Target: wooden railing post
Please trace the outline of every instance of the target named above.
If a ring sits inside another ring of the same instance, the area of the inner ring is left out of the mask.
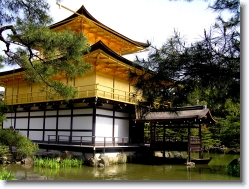
[[[70,136],[68,136],[68,141],[70,145],[72,142],[72,137]]]
[[[105,149],[106,141],[106,137],[104,137],[104,145],[103,152],[105,155]]]

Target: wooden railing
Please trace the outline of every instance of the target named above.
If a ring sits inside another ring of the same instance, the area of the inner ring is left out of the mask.
[[[138,98],[135,94],[128,91],[126,91],[98,84],[93,84],[95,85],[91,85],[79,86],[75,88],[78,90],[78,96],[75,98],[85,98],[98,96],[96,97],[102,97],[106,99],[129,103],[134,104],[136,103]],[[9,105],[12,104],[20,104],[31,103],[48,102],[54,100],[64,100],[58,95],[56,96],[52,99],[48,97],[45,92],[34,92],[30,93],[26,92],[28,93],[23,93],[5,96],[4,98],[4,102]]]
[[[165,138],[162,136],[156,136],[153,138],[148,137],[144,137],[144,142],[145,144],[161,142],[188,142],[188,137],[186,136],[179,136],[181,137],[177,136],[169,135],[170,136],[165,136]],[[200,142],[200,138],[197,136],[190,136],[190,143],[193,144],[199,144]]]
[[[92,136],[77,136],[59,135],[48,135],[48,144],[58,144],[77,145],[81,146],[84,145],[92,146],[94,147],[98,146],[105,147],[124,146],[130,145],[129,137],[110,137]]]

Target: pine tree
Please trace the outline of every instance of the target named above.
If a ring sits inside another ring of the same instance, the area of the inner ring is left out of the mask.
[[[77,91],[74,87],[64,84],[58,80],[53,79],[58,75],[61,75],[71,79],[78,75],[82,75],[91,69],[91,66],[82,59],[82,55],[88,52],[90,48],[87,38],[81,32],[77,33],[67,30],[57,33],[49,29],[49,25],[52,23],[52,19],[49,14],[49,6],[46,0],[18,0],[14,1],[4,0],[0,0],[0,42],[5,45],[4,54],[0,56],[0,61],[2,64],[17,65],[21,67],[25,72],[25,79],[31,83],[35,82],[41,85],[41,89],[47,93],[51,97],[58,93],[63,98],[67,100],[76,97]]]
[[[210,31],[204,29],[203,38],[200,40],[188,45],[180,36],[179,32],[175,31],[172,37],[171,36],[161,48],[152,47],[147,60],[143,60],[137,59],[137,63],[144,67],[141,73],[133,72],[130,73],[130,79],[136,81],[136,87],[138,91],[142,91],[144,97],[147,101],[149,106],[153,106],[157,102],[163,104],[168,101],[172,102],[176,106],[189,103],[189,95],[197,90],[200,96],[205,96],[207,100],[211,100],[216,103],[224,103],[229,98],[239,102],[240,96],[240,36],[239,27],[240,21],[239,0],[216,0],[212,6],[209,6],[212,10],[220,12],[227,10],[231,13],[231,18],[225,19],[221,16],[218,17],[216,23],[211,27]]]

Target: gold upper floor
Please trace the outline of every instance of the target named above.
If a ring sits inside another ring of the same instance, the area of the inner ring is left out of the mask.
[[[129,70],[140,70],[140,68],[132,62],[122,57],[121,55],[129,54],[143,50],[149,45],[147,44],[135,41],[128,38],[109,28],[97,20],[82,6],[79,10],[69,17],[61,21],[50,26],[51,29],[59,32],[66,29],[69,29],[76,32],[83,32],[88,39],[91,45],[91,51],[87,54],[82,56],[85,61],[92,65],[93,70],[85,76],[75,78],[74,80],[70,81],[62,75],[57,75],[54,79],[59,80],[68,85],[70,85],[78,89],[78,94],[77,98],[100,97],[126,103],[135,104],[140,98],[135,92],[133,85],[129,80],[128,76]],[[21,68],[19,69],[0,73],[0,86],[5,87],[5,91],[4,102],[9,105],[43,102],[55,100],[64,100],[59,96],[55,96],[54,99],[49,99],[45,93],[40,91],[41,86],[34,83],[29,85],[27,83],[24,79],[24,72]]]
[[[83,76],[76,77],[72,80],[68,79],[62,75],[55,76],[55,79],[60,81],[67,85],[70,85],[74,87],[78,90],[78,94],[77,99],[95,97],[99,97],[110,100],[131,104],[135,104],[142,98],[138,95],[137,95],[133,86],[128,77],[129,70],[139,69],[131,62],[112,51],[101,42],[94,45],[89,53],[83,56],[83,59],[87,62],[91,64],[93,69],[90,72]],[[44,102],[63,100],[59,95],[55,97],[51,100],[46,93],[40,91],[41,86],[37,84],[28,84],[24,79],[25,72],[21,69],[14,70],[0,73],[0,85],[5,87],[4,102],[8,105],[22,104]]]

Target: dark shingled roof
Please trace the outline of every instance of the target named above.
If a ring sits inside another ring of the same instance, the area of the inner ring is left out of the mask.
[[[174,123],[184,123],[188,121],[191,121],[205,123],[216,123],[217,121],[213,118],[209,109],[207,108],[203,108],[205,109],[189,109],[183,110],[185,109],[174,111],[170,111],[152,112],[148,112],[143,115],[140,119],[136,119],[136,121],[141,122],[155,122]]]

